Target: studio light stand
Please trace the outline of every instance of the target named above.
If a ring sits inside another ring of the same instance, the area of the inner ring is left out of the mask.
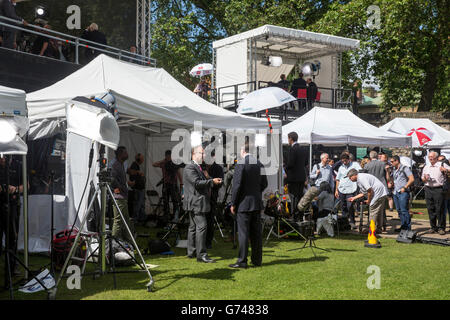
[[[107,201],[107,195],[109,195],[113,201],[113,205],[117,210],[135,249],[140,257],[142,264],[137,264],[148,273],[149,281],[146,286],[149,293],[153,290],[154,281],[143,257],[130,229],[129,228],[111,189],[109,184],[113,180],[107,167],[107,161],[104,156],[105,152],[105,147],[102,145],[100,149],[99,161],[100,165],[100,171],[98,174],[99,181],[94,194],[84,215],[80,225],[80,230],[83,230],[87,220],[88,214],[91,210],[93,205],[99,194],[101,198],[101,228],[99,242],[99,266],[100,276],[109,272],[106,269],[106,223]],[[55,299],[58,286],[73,256],[82,232],[78,232],[61,271],[56,283],[55,287],[50,290],[49,297],[51,299]],[[110,243],[110,253],[112,250],[112,240]]]
[[[11,211],[9,189],[10,182],[9,175],[9,158],[5,156],[6,160],[4,172],[6,179],[6,184],[1,187],[6,189],[6,228],[5,251],[5,273],[4,284],[5,288],[8,287],[10,294],[10,299],[13,300],[14,299],[12,275],[11,264],[11,259],[14,258],[14,261],[20,264],[26,271],[27,275],[31,275],[31,278],[34,279],[48,292],[49,289],[45,285],[37,276],[33,276],[33,274],[29,268],[18,258],[15,251],[13,252],[10,248],[10,243],[11,239],[10,235],[11,231]],[[14,238],[17,235],[16,230],[14,230]],[[16,237],[14,240],[17,241]],[[5,190],[2,191],[5,192]]]
[[[314,249],[322,250],[328,252],[330,251],[328,249],[324,249],[316,246],[315,242],[314,227],[312,216],[311,212],[305,212],[304,214],[306,219],[308,215],[309,217],[309,222],[308,226],[309,232],[308,236],[305,240],[303,247],[299,248],[294,248],[287,251],[301,250],[307,248],[311,248],[312,251],[314,255],[314,257],[317,257],[315,252]]]

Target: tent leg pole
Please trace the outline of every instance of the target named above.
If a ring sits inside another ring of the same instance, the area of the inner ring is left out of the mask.
[[[27,169],[27,156],[23,155],[22,167],[23,183],[23,212],[24,234],[24,262],[25,268],[24,278],[28,280],[28,270],[29,266],[28,259],[28,222],[28,192]]]
[[[312,168],[312,143],[310,143],[310,154],[309,161],[310,159],[309,164],[309,172],[311,172]]]

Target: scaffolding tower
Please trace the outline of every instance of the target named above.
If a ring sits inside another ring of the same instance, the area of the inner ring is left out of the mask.
[[[146,57],[150,59],[151,53],[151,0],[137,0],[136,9],[136,43],[137,53]]]

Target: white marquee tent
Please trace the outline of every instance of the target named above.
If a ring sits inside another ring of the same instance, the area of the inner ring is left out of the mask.
[[[430,131],[434,134],[431,141],[426,144],[426,148],[439,148],[450,149],[450,131],[447,130],[441,127],[429,119],[423,118],[396,118],[379,128],[385,130],[405,136],[413,129],[424,128]],[[419,147],[419,145],[413,145],[413,147]]]
[[[283,143],[287,143],[287,133],[294,131],[299,135],[298,143],[306,145],[319,144],[330,146],[343,145],[381,147],[411,147],[411,138],[383,130],[372,125],[366,122],[347,109],[335,109],[316,107],[301,117],[290,123],[282,127],[282,133]]]
[[[334,109],[318,107],[314,108],[301,117],[290,123],[282,126],[282,140],[284,144],[288,144],[288,139],[287,135],[291,132],[296,132],[298,135],[298,143],[304,145],[310,145],[310,166],[312,161],[312,144],[321,144],[327,146],[340,146],[344,145],[378,147],[411,147],[411,137],[406,137],[380,129],[364,121],[347,109]]]
[[[133,161],[134,155],[139,152],[146,155],[146,163],[147,187],[154,189],[161,176],[160,169],[151,167],[151,163],[164,158],[164,151],[174,146],[178,142],[173,142],[170,137],[173,130],[180,128],[192,129],[195,121],[201,121],[203,129],[214,128],[224,131],[228,129],[267,129],[267,120],[244,116],[222,109],[201,98],[182,85],[163,69],[140,66],[114,59],[104,55],[100,55],[86,66],[51,86],[27,95],[27,99],[31,123],[30,138],[37,139],[50,136],[64,128],[66,102],[77,96],[91,97],[110,92],[115,96],[120,118],[118,122],[121,132],[120,144],[126,146],[130,155],[129,164]],[[64,228],[76,215],[75,205],[78,204],[87,175],[87,163],[90,141],[79,136],[68,134],[66,152],[66,196],[55,196],[55,211],[69,212],[69,214],[59,215],[55,223],[57,230]],[[34,231],[30,230],[30,240],[34,240],[35,246],[31,251],[48,250],[49,240],[45,226]],[[50,201],[47,201],[46,208],[40,208],[43,213],[36,220],[42,219],[43,224],[47,224]],[[274,129],[281,129],[281,121],[273,121]]]

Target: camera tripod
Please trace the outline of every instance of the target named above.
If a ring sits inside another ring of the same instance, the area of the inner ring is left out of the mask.
[[[107,193],[113,201],[113,204],[117,210],[134,247],[143,263],[138,265],[147,272],[149,278],[149,282],[146,286],[148,291],[151,293],[154,281],[130,229],[128,225],[109,185],[113,181],[110,172],[106,167],[107,161],[104,157],[105,152],[105,148],[102,144],[100,151],[99,159],[100,167],[100,171],[98,174],[99,181],[97,185],[93,196],[90,201],[89,205],[85,212],[79,229],[83,230],[90,212],[99,194],[101,197],[101,226],[99,246],[99,259],[100,275],[107,273],[106,268],[106,227]],[[82,232],[78,232],[61,271],[56,283],[55,287],[50,290],[49,295],[49,299],[55,299],[58,286],[64,275],[69,263],[72,259],[79,241]],[[112,251],[112,247],[110,244],[110,254]]]
[[[269,240],[270,236],[272,235],[278,239],[284,238],[285,237],[291,234],[295,234],[300,236],[301,237],[305,240],[307,239],[286,219],[279,214],[276,214],[274,222],[273,222],[269,231],[265,242],[266,245]],[[290,231],[286,232],[280,233],[281,229],[280,226],[281,222],[285,223],[286,225],[290,227]],[[275,231],[274,229],[276,226],[277,230]],[[265,225],[265,221],[263,227],[263,229]]]
[[[162,241],[166,241],[171,234],[175,232],[176,234],[176,244],[181,237],[180,232],[179,230],[175,231],[175,228],[180,225],[183,225],[185,219],[188,214],[188,212],[184,211],[183,212],[181,216],[177,222],[173,222],[169,223],[172,225],[169,228],[169,229],[165,235],[161,238]]]
[[[317,257],[315,252],[314,249],[319,249],[328,252],[330,251],[328,249],[324,249],[316,246],[315,242],[314,227],[312,216],[312,212],[305,212],[304,215],[306,219],[308,219],[309,223],[308,225],[309,233],[307,238],[304,238],[305,240],[303,247],[299,248],[294,248],[287,251],[301,250],[307,248],[311,248],[312,251],[314,255],[314,257]]]

